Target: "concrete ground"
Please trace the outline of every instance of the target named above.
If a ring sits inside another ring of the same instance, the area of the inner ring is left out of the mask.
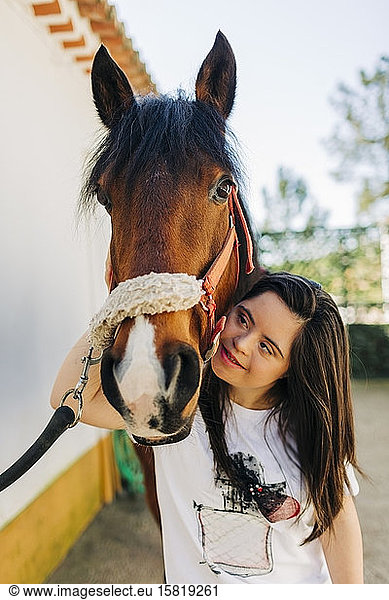
[[[360,519],[364,543],[365,582],[380,584],[389,583],[389,458],[389,381],[373,381],[368,384],[359,383],[354,385],[354,399],[356,419],[357,445],[359,463],[364,472],[369,476],[370,481],[358,477],[360,485],[360,492],[356,499],[356,503]]]
[[[104,507],[70,551],[65,559],[46,581],[46,583],[77,583],[102,584],[109,583],[122,584],[163,583],[163,564],[159,529],[144,504],[143,497],[133,497],[123,494],[116,499],[113,503]]]
[[[160,538],[158,529],[145,507],[141,497],[133,498],[123,494],[114,503],[103,508],[69,553],[64,561],[48,579],[46,583],[163,583],[163,569]],[[389,381],[374,381],[367,384],[358,382],[354,386],[354,397],[359,463],[371,481],[359,477],[360,491],[356,501],[364,539],[365,569],[365,582],[378,584],[389,583],[389,469]]]

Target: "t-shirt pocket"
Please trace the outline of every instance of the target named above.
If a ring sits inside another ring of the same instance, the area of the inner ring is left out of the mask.
[[[194,504],[197,515],[202,551],[204,560],[212,570],[217,573],[221,571],[234,575],[244,577],[265,575],[271,572],[273,568],[272,547],[272,529],[271,524],[261,513],[255,514],[220,509]]]

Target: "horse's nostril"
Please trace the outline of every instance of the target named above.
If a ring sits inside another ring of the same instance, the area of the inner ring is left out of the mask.
[[[168,397],[177,410],[182,410],[193,396],[197,390],[200,380],[200,365],[198,356],[194,349],[188,344],[180,343],[170,347],[165,355],[163,363],[165,374],[165,383]]]
[[[113,369],[115,362],[114,357],[110,349],[109,349],[104,352],[101,364],[101,378],[102,388],[105,396],[113,407],[123,416],[123,401],[115,378],[113,375]]]
[[[148,423],[148,424],[151,429],[158,429],[158,428],[160,425],[159,420],[155,417],[151,417]]]

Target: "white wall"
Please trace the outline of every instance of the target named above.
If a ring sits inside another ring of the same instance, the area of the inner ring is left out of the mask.
[[[0,7],[0,256],[0,472],[9,466],[40,433],[52,413],[49,403],[51,387],[59,367],[67,351],[88,325],[89,319],[104,299],[103,268],[105,252],[109,240],[108,223],[102,212],[87,232],[85,226],[76,231],[75,209],[81,178],[82,163],[99,125],[91,97],[89,79],[66,58],[18,4],[2,0]],[[12,518],[61,472],[97,441],[100,431],[81,424],[67,432],[38,464],[16,484],[0,495],[0,527]]]

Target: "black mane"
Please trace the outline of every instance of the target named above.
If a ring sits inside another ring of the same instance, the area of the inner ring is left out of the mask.
[[[175,98],[167,95],[138,97],[131,107],[115,124],[110,130],[106,130],[101,140],[87,164],[84,182],[80,195],[79,210],[80,214],[92,211],[95,204],[95,196],[101,176],[105,173],[105,182],[108,187],[118,177],[124,178],[128,190],[132,187],[132,183],[140,173],[152,173],[161,166],[173,176],[172,180],[178,184],[181,178],[195,173],[196,169],[210,162],[231,173],[238,184],[240,200],[251,232],[248,214],[241,192],[244,182],[243,169],[236,149],[237,143],[236,139],[217,110],[206,103],[189,99],[181,90]],[[245,261],[245,248],[244,239],[238,223],[237,228],[240,241],[241,271],[240,283],[246,288],[251,277],[243,276]],[[239,284],[237,292],[244,291]]]

